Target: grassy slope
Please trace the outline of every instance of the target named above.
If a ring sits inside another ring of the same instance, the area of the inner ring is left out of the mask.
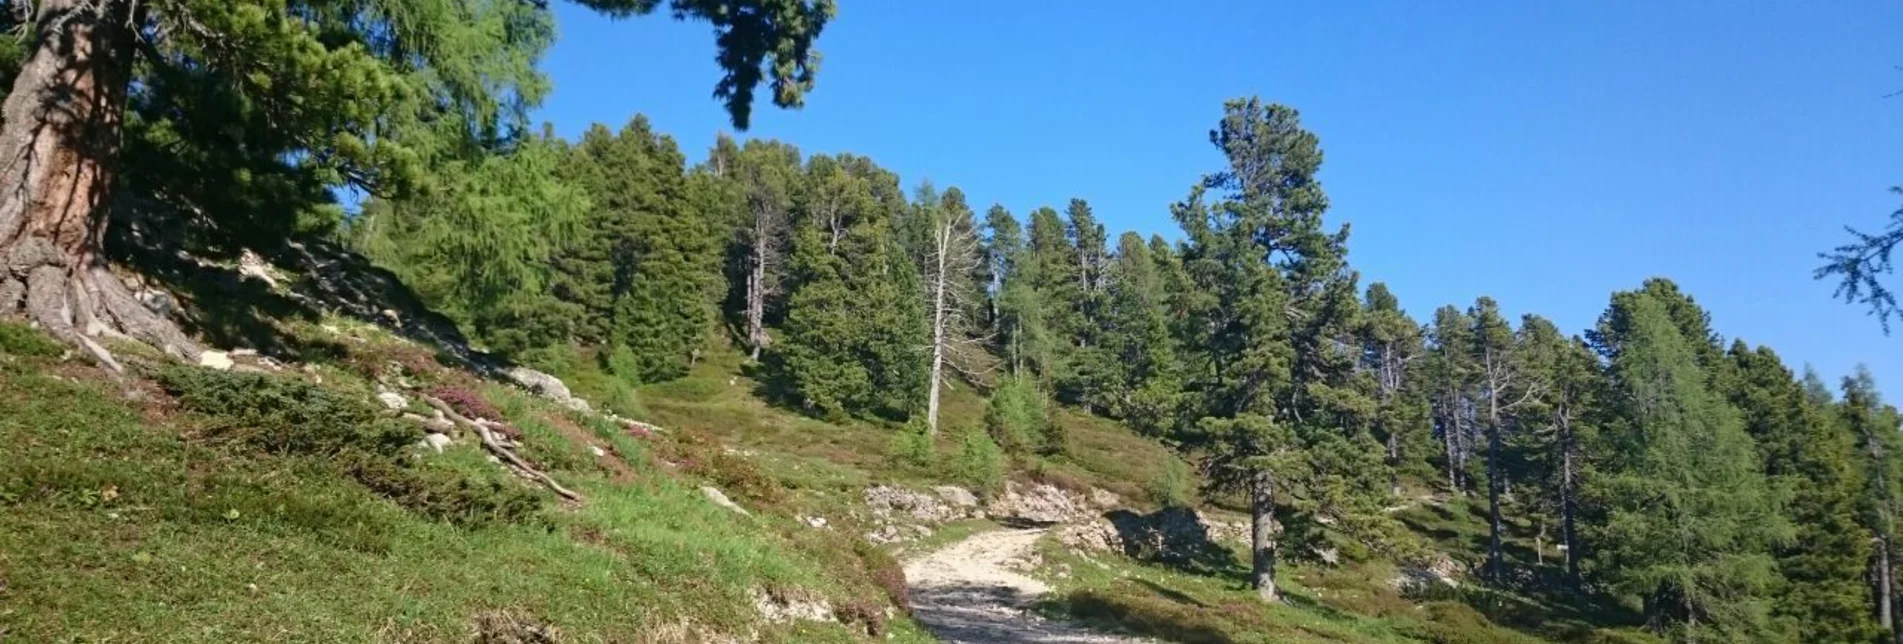
[[[863,532],[860,491],[875,482],[922,486],[951,482],[943,469],[898,464],[886,455],[894,427],[870,422],[826,423],[765,404],[737,353],[716,350],[685,378],[624,392],[585,360],[565,378],[578,393],[670,428],[665,436],[640,439],[517,392],[436,367],[423,350],[336,320],[358,340],[332,338],[312,322],[289,329],[307,344],[331,347],[315,355],[327,389],[367,398],[371,375],[394,361],[427,381],[471,388],[502,410],[525,435],[522,453],[589,497],[588,504],[566,509],[546,500],[536,519],[465,525],[430,519],[338,473],[334,462],[310,455],[270,454],[206,437],[229,419],[181,408],[149,384],[135,401],[91,368],[64,361],[36,334],[0,324],[0,442],[11,446],[0,475],[0,640],[458,641],[513,622],[547,623],[571,641],[696,641],[710,631],[777,641],[855,641],[860,626],[762,624],[752,605],[753,592],[817,596],[860,613],[885,609],[890,561],[842,536]],[[1047,542],[1043,559],[1058,591],[1043,609],[1177,642],[1412,642],[1637,641],[1637,635],[1592,627],[1624,618],[1565,597],[1466,592],[1408,599],[1388,587],[1392,564],[1352,560],[1340,567],[1293,562],[1281,574],[1290,603],[1259,605],[1243,583],[1245,552],[1224,567],[1196,571],[1102,555],[1086,556]],[[1135,507],[1154,507],[1149,491],[1175,455],[1111,422],[1060,409],[1069,440],[1066,455],[1015,462],[1013,477],[1116,491]],[[1485,530],[1476,508],[1458,501],[1412,507],[1398,515],[1424,540],[1449,553],[1472,552]],[[474,482],[527,486],[497,473],[477,447],[460,443],[445,454],[419,457]],[[955,451],[955,436],[980,424],[984,399],[960,386],[945,400],[941,461]],[[696,488],[712,482],[754,513],[745,518],[706,503]],[[989,525],[969,521],[944,527],[924,543],[940,543]],[[890,624],[894,641],[928,641],[902,616]],[[1512,553],[1531,557],[1530,527],[1516,524]],[[830,520],[823,531],[803,524],[808,515]]]
[[[0,465],[0,641],[466,641],[478,630],[509,632],[508,624],[547,623],[571,641],[699,641],[713,633],[757,635],[764,641],[856,641],[861,624],[762,625],[753,607],[753,592],[825,597],[835,605],[881,614],[888,603],[874,573],[882,558],[816,532],[771,509],[743,517],[708,503],[696,489],[702,476],[663,464],[657,452],[683,460],[695,450],[661,439],[641,441],[497,386],[484,391],[526,433],[524,453],[589,498],[581,507],[563,508],[547,500],[534,519],[459,524],[434,520],[341,474],[334,459],[293,453],[273,454],[219,437],[231,420],[181,408],[148,382],[135,381],[136,401],[92,368],[58,359],[59,349],[21,327],[0,325],[0,443],[10,446]],[[461,442],[442,455],[412,453],[429,468],[462,476],[468,485],[528,486],[498,473],[476,446]],[[348,367],[415,350],[371,340],[318,371],[332,392],[369,389]],[[611,448],[623,463],[614,467],[589,453],[583,441]],[[898,642],[924,639],[903,618],[892,627]]]

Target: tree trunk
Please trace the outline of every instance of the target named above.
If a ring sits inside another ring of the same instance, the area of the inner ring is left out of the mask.
[[[1498,419],[1491,419],[1487,430],[1488,442],[1487,468],[1489,491],[1489,524],[1490,530],[1488,554],[1488,575],[1491,580],[1497,583],[1504,579],[1504,573],[1502,555],[1502,520],[1500,506],[1502,487],[1501,475],[1498,464],[1500,456],[1501,439]]]
[[[1574,438],[1569,418],[1562,414],[1560,423],[1561,469],[1560,506],[1562,522],[1562,538],[1565,548],[1565,564],[1568,577],[1575,584],[1580,580],[1580,574],[1578,563],[1578,547],[1575,517],[1576,511],[1577,479],[1576,475]]]
[[[83,346],[111,369],[120,367],[92,337],[130,337],[150,343],[178,356],[195,357],[200,350],[171,323],[146,309],[108,269],[101,253],[114,176],[120,152],[133,46],[131,6],[121,0],[105,0],[96,7],[82,0],[40,0],[35,16],[35,40],[3,106],[4,130],[0,130],[0,234],[0,314],[23,305],[27,314],[55,336]]]
[[[751,360],[757,363],[767,342],[764,326],[764,311],[766,295],[767,257],[770,241],[766,213],[757,210],[755,228],[753,238],[751,263],[746,286],[746,330]]]
[[[932,303],[932,349],[927,414],[927,422],[931,436],[936,436],[938,431],[940,396],[946,345],[947,318],[946,293],[948,282],[947,266],[952,234],[951,226],[947,223],[937,231],[937,249],[931,287]]]
[[[1895,633],[1892,605],[1894,591],[1893,582],[1893,572],[1891,562],[1890,543],[1887,538],[1879,537],[1876,541],[1877,546],[1874,559],[1876,570],[1876,586],[1874,594],[1877,600],[1877,613],[1881,627],[1887,631]]]
[[[1274,527],[1275,506],[1273,501],[1274,481],[1272,473],[1264,471],[1254,474],[1250,485],[1252,529],[1252,563],[1251,584],[1263,601],[1279,601],[1279,594],[1275,580],[1276,550]]]

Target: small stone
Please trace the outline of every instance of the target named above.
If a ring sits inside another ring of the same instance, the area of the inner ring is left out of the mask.
[[[407,408],[409,403],[406,398],[396,392],[388,391],[377,393],[376,397],[387,409],[394,410],[399,410]]]
[[[799,520],[815,529],[820,529],[824,528],[828,525],[828,521],[824,517],[816,516],[807,517],[803,516]]]
[[[445,434],[432,432],[426,434],[423,440],[423,444],[438,453],[444,452],[442,451],[453,442],[451,438]]]
[[[246,348],[241,348],[239,349],[235,349],[230,352],[230,355],[234,357],[241,357],[254,356],[258,355],[258,351],[256,349]]]
[[[607,456],[607,452],[600,447],[593,445],[589,445],[589,449],[594,456],[599,457],[603,457]]]
[[[719,489],[709,486],[701,486],[701,491],[710,501],[719,506],[734,511],[743,515],[750,515],[749,512],[731,500]]]
[[[199,364],[200,366],[222,371],[231,369],[234,364],[227,353],[220,351],[207,350],[202,352],[199,358]]]

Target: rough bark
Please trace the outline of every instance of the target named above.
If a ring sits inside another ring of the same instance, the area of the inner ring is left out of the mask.
[[[1488,576],[1496,583],[1504,579],[1504,565],[1502,553],[1502,534],[1503,528],[1501,512],[1502,479],[1499,464],[1501,456],[1501,433],[1496,410],[1487,427],[1488,443],[1487,470],[1488,475],[1489,519]]]
[[[1280,599],[1275,577],[1277,550],[1276,536],[1274,531],[1275,507],[1273,498],[1274,488],[1274,474],[1265,471],[1253,474],[1250,486],[1252,530],[1252,559],[1251,584],[1262,601],[1276,601]]]
[[[1561,454],[1560,506],[1562,525],[1562,537],[1565,548],[1565,565],[1568,577],[1576,585],[1580,578],[1576,524],[1577,477],[1575,459],[1576,451],[1575,438],[1569,413],[1563,412],[1559,416],[1559,441]]]
[[[763,223],[764,217],[757,214],[746,287],[746,331],[750,352],[750,359],[757,362],[767,342],[764,327],[764,314],[766,294],[767,256],[769,249],[769,240]]]
[[[1894,594],[1893,573],[1891,562],[1890,543],[1887,538],[1879,537],[1876,541],[1874,563],[1876,570],[1876,587],[1873,592],[1877,600],[1877,613],[1880,625],[1886,632],[1894,632],[1894,625],[1892,599]]]
[[[146,309],[108,269],[101,252],[114,176],[119,157],[134,41],[132,5],[120,0],[43,0],[37,4],[35,42],[0,111],[6,124],[0,134],[0,257],[6,264],[0,275],[0,294],[10,294],[0,305],[24,307],[25,313],[56,337],[80,345],[116,371],[119,366],[93,338],[128,337],[147,342],[178,356],[195,357],[200,350],[172,323]]]

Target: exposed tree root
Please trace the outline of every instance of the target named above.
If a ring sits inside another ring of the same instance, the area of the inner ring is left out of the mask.
[[[572,501],[579,502],[583,501],[583,497],[577,493],[564,487],[552,477],[536,468],[501,444],[491,429],[484,424],[463,416],[441,399],[425,394],[417,393],[421,399],[460,425],[471,428],[480,438],[485,448],[525,475],[540,482],[557,494]]]
[[[203,350],[172,321],[146,308],[102,263],[90,257],[71,262],[44,238],[26,237],[6,249],[4,271],[0,271],[0,314],[19,310],[58,339],[77,345],[113,372],[123,372],[123,367],[97,339],[106,338],[143,342],[181,359],[194,360]]]

